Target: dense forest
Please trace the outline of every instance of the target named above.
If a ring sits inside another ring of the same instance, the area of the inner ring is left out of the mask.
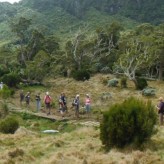
[[[8,3],[0,3],[0,73],[1,81],[3,81],[12,87],[21,82],[29,82],[34,81],[41,82],[46,76],[55,77],[60,75],[65,76],[72,76],[77,79],[82,75],[81,79],[89,78],[90,75],[98,72],[105,73],[115,73],[124,75],[137,84],[136,76],[145,76],[149,78],[154,78],[162,80],[164,75],[164,26],[163,22],[164,14],[164,4],[163,0],[101,0],[39,0],[23,0],[19,3],[12,4]]]

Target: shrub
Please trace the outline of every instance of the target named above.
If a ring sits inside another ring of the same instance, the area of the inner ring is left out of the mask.
[[[6,102],[2,102],[0,110],[0,118],[4,118],[8,115],[9,111],[9,110],[8,106]]]
[[[112,106],[109,111],[108,111],[103,114],[103,118],[102,122],[100,126],[100,138],[102,142],[106,149],[108,149],[112,147],[123,147],[127,145],[133,144],[135,146],[139,146],[145,141],[151,137],[154,132],[154,126],[156,122],[156,114],[153,106],[150,101],[145,104],[145,102],[132,98],[130,98],[126,100],[121,104],[117,104]]]
[[[146,88],[142,90],[142,95],[147,96],[155,96],[155,94],[156,90],[153,88]]]
[[[142,90],[146,87],[148,86],[146,79],[142,78],[136,78],[136,83],[137,81],[136,85],[136,89]]]
[[[73,74],[73,78],[76,80],[80,81],[84,81],[90,79],[90,73],[86,70],[82,70],[78,71],[75,71]]]
[[[1,80],[7,85],[10,87],[16,87],[17,85],[18,83],[19,85],[20,79],[20,78],[18,74],[14,73],[8,73],[10,74],[5,74],[2,78]]]
[[[122,89],[123,88],[127,88],[127,78],[126,77],[122,77],[120,82],[121,84]]]
[[[1,90],[0,91],[0,96],[5,99],[9,98],[11,96],[15,93],[14,90],[9,89],[7,85],[3,85],[3,89]]]
[[[117,87],[118,83],[118,80],[116,79],[110,79],[112,80],[108,80],[108,86],[111,87]]]
[[[6,118],[0,122],[0,132],[7,134],[9,133],[13,134],[18,128],[19,126],[19,122],[15,119],[11,117],[8,117]]]

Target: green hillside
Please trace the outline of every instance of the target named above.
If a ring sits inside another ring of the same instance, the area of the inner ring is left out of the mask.
[[[16,19],[21,16],[33,19],[33,26],[39,28],[43,30],[48,34],[53,33],[59,36],[69,36],[69,32],[77,29],[83,24],[88,24],[93,30],[97,27],[105,26],[106,24],[110,24],[114,21],[118,21],[122,23],[125,27],[129,28],[133,27],[137,24],[144,22],[149,22],[153,24],[158,24],[163,22],[164,14],[164,5],[162,0],[157,0],[155,1],[149,0],[149,3],[145,0],[137,0],[139,1],[131,0],[132,1],[124,0],[119,0],[115,1],[111,0],[101,0],[101,2],[97,0],[82,0],[84,1],[76,0],[34,0],[22,0],[19,4],[0,3],[0,30],[1,34],[0,39],[4,39],[11,38],[11,33],[8,27],[8,22],[12,19]]]
[[[146,0],[116,0],[118,1],[110,0],[50,0],[23,0],[19,3],[12,4],[8,3],[0,3],[0,47],[2,68],[0,68],[2,81],[5,79],[9,79],[16,75],[18,76],[18,81],[22,80],[35,81],[42,81],[46,76],[67,75],[68,70],[71,70],[71,75],[75,78],[80,78],[76,71],[82,71],[92,74],[101,72],[106,73],[120,72],[124,74],[135,81],[135,74],[146,74],[150,77],[163,79],[163,69],[164,65],[163,56],[164,47],[163,49],[163,32],[164,4],[162,0],[149,0],[149,4]],[[134,59],[141,60],[138,65],[136,61],[132,64],[137,66],[130,68],[127,62],[120,63],[121,60],[126,61],[130,58],[129,62]],[[145,58],[147,58],[145,61],[141,59]],[[11,77],[5,77],[6,74]],[[149,66],[149,70],[145,69]],[[11,70],[15,70],[14,74]],[[129,68],[128,72],[126,68]]]

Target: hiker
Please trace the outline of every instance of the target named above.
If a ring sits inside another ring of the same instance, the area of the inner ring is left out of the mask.
[[[39,112],[41,108],[41,100],[40,93],[38,93],[35,97],[36,102],[36,106],[37,112]]]
[[[85,103],[85,109],[88,116],[89,118],[90,115],[91,110],[90,112],[91,109],[91,105],[90,107],[91,103],[91,102],[89,94],[86,94]]]
[[[0,88],[2,91],[3,87],[3,82],[1,82],[0,84]]]
[[[25,91],[21,90],[19,95],[20,97],[20,104],[22,107],[22,102],[23,102],[25,97],[24,92]]]
[[[161,97],[157,100],[159,100],[159,104],[157,106],[159,117],[159,124],[162,125],[163,125],[163,121],[164,109],[164,101],[163,97]]]
[[[62,110],[67,111],[67,103],[65,93],[62,93],[61,95],[61,99],[63,103],[63,107],[64,109]]]
[[[46,92],[46,94],[44,98],[44,102],[46,107],[46,110],[48,110],[47,116],[48,115],[52,114],[50,113],[51,109],[51,105],[52,99],[49,94],[49,92]]]
[[[64,98],[62,93],[59,97],[59,110],[63,118],[64,118],[65,108],[65,104],[63,100]]]
[[[30,101],[30,92],[27,92],[26,96],[25,97],[26,107],[29,107]]]
[[[75,111],[75,117],[79,118],[79,111],[80,101],[78,93],[75,98],[73,103],[74,105],[73,104]]]

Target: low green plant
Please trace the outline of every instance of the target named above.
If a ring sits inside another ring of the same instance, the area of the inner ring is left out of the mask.
[[[154,131],[154,126],[156,123],[156,114],[153,106],[150,101],[146,103],[140,100],[136,99],[132,97],[126,100],[121,104],[116,104],[111,107],[110,110],[104,113],[102,122],[100,126],[100,138],[102,142],[106,149],[108,149],[112,147],[120,147],[118,148],[124,147],[131,144],[137,147],[139,146],[152,136],[153,133],[154,135],[155,129]]]
[[[73,73],[73,77],[75,80],[82,81],[89,80],[90,79],[90,75],[89,71],[85,70],[78,70],[80,71],[76,71]]]
[[[148,88],[150,87],[143,89],[142,91],[142,95],[147,96],[155,96],[155,94],[156,90],[153,88]]]
[[[110,79],[112,80],[108,80],[108,86],[111,87],[117,87],[118,83],[118,80],[116,79]]]
[[[7,134],[9,133],[13,134],[19,127],[19,122],[15,119],[11,117],[8,117],[4,119],[0,122],[0,132]]]
[[[4,99],[6,99],[10,97],[15,93],[14,90],[10,89],[7,85],[3,85],[3,89],[0,90],[0,96]]]
[[[4,118],[9,114],[9,110],[8,105],[5,101],[1,103],[0,114],[0,118]]]

